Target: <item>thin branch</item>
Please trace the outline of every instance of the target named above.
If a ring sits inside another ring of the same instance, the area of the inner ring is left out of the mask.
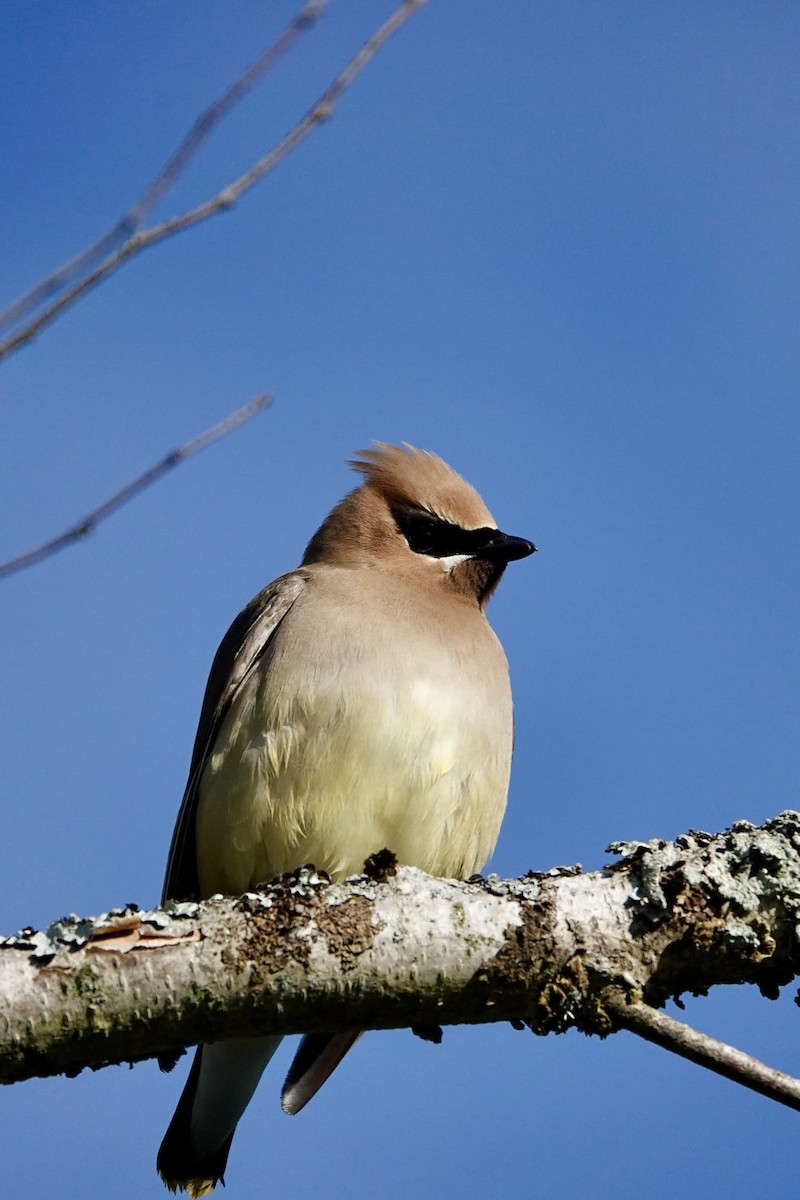
[[[268,394],[262,393],[190,441],[169,452],[163,459],[121,489],[68,530],[25,553],[0,564],[0,579],[33,565],[73,543],[83,539],[90,534],[99,523],[155,482],[181,462],[203,450],[240,426],[273,402]]]
[[[391,15],[367,40],[363,46],[293,128],[265,155],[213,197],[180,215],[163,222],[149,229],[137,231],[113,253],[0,345],[0,361],[29,341],[67,307],[110,275],[126,261],[143,250],[226,210],[245,192],[276,167],[316,126],[332,116],[335,102],[377,52],[390,38],[428,0],[404,0]]]
[[[264,75],[288,52],[302,33],[313,25],[322,13],[327,0],[309,0],[281,33],[247,68],[196,120],[187,134],[137,201],[116,224],[92,244],[26,293],[0,314],[0,332],[9,329],[97,262],[111,253],[120,243],[129,238],[138,230],[149,213],[171,188],[214,128]]]
[[[746,1053],[697,1030],[640,1001],[629,1000],[621,996],[607,1001],[605,1007],[615,1014],[620,1026],[657,1045],[795,1110],[800,1112],[800,1080],[767,1065]]]

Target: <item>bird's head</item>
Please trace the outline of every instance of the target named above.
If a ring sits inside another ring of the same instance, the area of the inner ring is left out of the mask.
[[[364,476],[364,482],[335,507],[310,542],[303,561],[384,570],[418,577],[423,585],[444,586],[484,606],[495,589],[508,562],[528,556],[537,548],[529,541],[501,532],[477,491],[439,457],[405,444],[401,447],[375,442],[372,449],[360,451],[350,465]]]

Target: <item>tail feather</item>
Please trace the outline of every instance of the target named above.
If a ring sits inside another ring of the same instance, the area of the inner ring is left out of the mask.
[[[283,1110],[292,1116],[304,1107],[325,1082],[360,1036],[360,1032],[337,1034],[310,1034],[303,1037],[285,1080],[281,1096]]]
[[[183,1190],[194,1200],[210,1193],[223,1176],[236,1125],[252,1096],[262,1073],[280,1041],[280,1036],[251,1039],[235,1039],[198,1047],[185,1087],[159,1150],[156,1169],[170,1191]]]

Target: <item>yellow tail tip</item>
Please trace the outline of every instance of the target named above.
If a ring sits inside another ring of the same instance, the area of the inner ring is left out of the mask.
[[[160,1177],[167,1188],[171,1192],[183,1191],[193,1200],[209,1195],[213,1191],[218,1180],[213,1178],[181,1180],[168,1179],[163,1173],[159,1172]]]

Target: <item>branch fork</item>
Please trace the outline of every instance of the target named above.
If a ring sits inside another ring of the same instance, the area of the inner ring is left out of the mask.
[[[758,828],[742,821],[717,836],[690,833],[674,842],[616,843],[621,860],[593,874],[571,869],[529,874],[521,879],[441,880],[409,867],[376,870],[335,885],[309,867],[237,899],[216,896],[200,904],[172,904],[146,913],[130,906],[96,918],[67,918],[38,933],[30,929],[0,941],[0,986],[9,1003],[0,1030],[0,1082],[173,1053],[190,1043],[236,1036],[401,1027],[434,1032],[440,1025],[508,1020],[542,1035],[574,1027],[602,1037],[623,1028],[799,1110],[800,1082],[660,1012],[667,999],[722,983],[754,983],[769,997],[800,972],[800,814],[786,812]]]

